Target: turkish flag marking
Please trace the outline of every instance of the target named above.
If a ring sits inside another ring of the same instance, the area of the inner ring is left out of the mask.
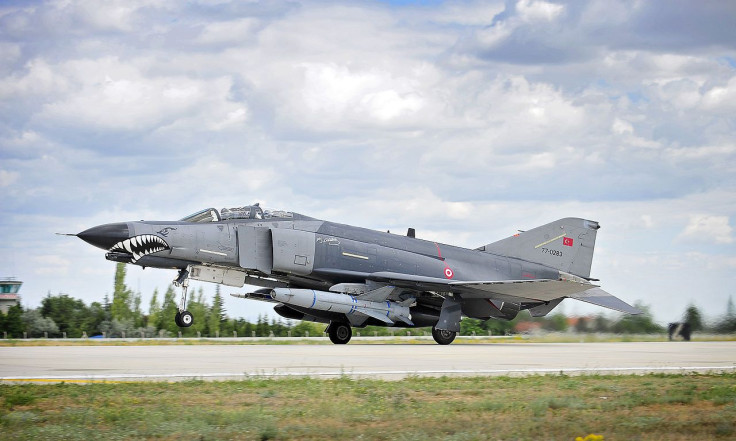
[[[573,240],[572,238],[564,237],[563,240],[563,245],[566,246],[572,247],[573,245]]]

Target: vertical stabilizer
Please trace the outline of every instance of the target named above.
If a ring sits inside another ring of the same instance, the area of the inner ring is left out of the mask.
[[[576,218],[564,218],[484,246],[479,249],[487,253],[516,258],[544,265],[585,278],[589,279],[597,230],[600,228],[598,222]]]

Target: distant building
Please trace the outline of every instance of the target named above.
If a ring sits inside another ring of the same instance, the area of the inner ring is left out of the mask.
[[[10,307],[20,304],[20,296],[17,294],[22,284],[22,282],[10,277],[6,278],[0,278],[0,310],[3,314],[7,314]]]

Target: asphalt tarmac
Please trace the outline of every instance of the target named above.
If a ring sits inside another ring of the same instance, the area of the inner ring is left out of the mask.
[[[530,343],[423,345],[410,344],[286,345],[178,345],[156,346],[74,346],[0,347],[0,382],[42,382],[139,381],[177,381],[189,379],[219,380],[269,377],[308,376],[315,378],[331,378],[338,377],[400,379],[409,376],[444,376],[567,374],[622,374],[660,372],[680,373],[695,372],[736,372],[736,342],[632,342],[624,343]]]

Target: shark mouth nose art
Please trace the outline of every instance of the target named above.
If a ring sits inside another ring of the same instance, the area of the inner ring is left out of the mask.
[[[112,252],[123,252],[132,254],[132,258],[131,263],[135,263],[144,256],[161,251],[170,249],[170,247],[165,240],[157,236],[149,234],[145,234],[132,237],[121,241],[112,246],[109,251]]]

